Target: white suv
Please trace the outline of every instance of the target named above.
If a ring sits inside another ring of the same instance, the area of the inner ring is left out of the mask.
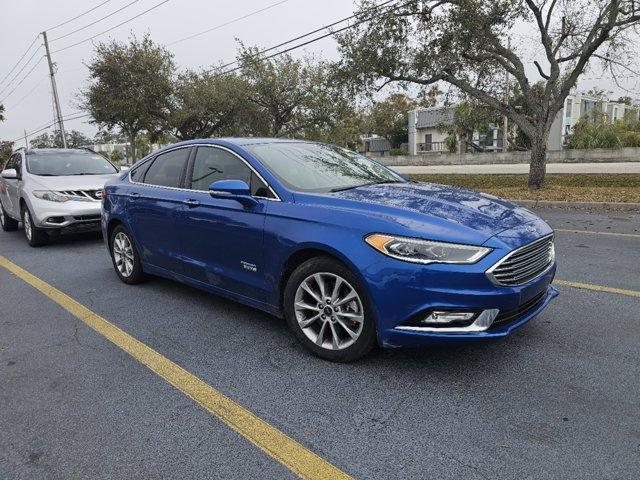
[[[99,228],[101,213],[101,191],[105,182],[118,175],[119,169],[97,153],[86,149],[20,149],[12,155],[0,175],[0,223],[4,231],[13,231],[17,229],[19,220],[23,222],[26,236],[30,245],[35,247],[45,244],[48,239],[48,233],[58,233]]]

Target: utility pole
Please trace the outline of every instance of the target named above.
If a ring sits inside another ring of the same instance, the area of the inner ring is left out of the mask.
[[[50,52],[46,31],[43,31],[42,34],[49,68],[52,91],[58,126],[62,138],[63,148],[67,148],[66,136],[60,105],[57,89],[55,78],[54,68]]]
[[[508,131],[509,126],[508,117],[504,114],[503,125],[503,152],[506,152],[508,147]],[[510,77],[508,71],[505,71],[505,104],[509,104],[509,81]],[[511,49],[510,44],[511,46],[510,38],[507,38],[507,49],[509,50]]]
[[[29,149],[29,145],[27,136],[27,132],[25,128],[24,133],[25,146],[28,150]]]

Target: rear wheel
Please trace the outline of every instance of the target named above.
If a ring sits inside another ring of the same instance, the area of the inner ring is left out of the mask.
[[[133,242],[131,235],[124,226],[120,225],[113,230],[110,240],[110,249],[113,263],[115,270],[119,277],[124,283],[131,284],[136,284],[142,282],[145,277],[141,266],[139,254]]]
[[[328,360],[342,362],[355,360],[367,354],[376,343],[376,332],[373,314],[364,290],[356,276],[342,264],[330,258],[318,257],[305,262],[293,272],[286,285],[284,300],[285,315],[290,328],[302,345],[318,356]]]
[[[18,228],[18,221],[14,220],[13,218],[9,217],[0,201],[0,225],[3,231],[16,231]]]
[[[25,234],[25,235],[30,246],[35,247],[43,246],[48,242],[48,238],[47,234],[43,229],[36,227],[33,221],[33,218],[27,206],[25,205],[22,211],[22,216]]]

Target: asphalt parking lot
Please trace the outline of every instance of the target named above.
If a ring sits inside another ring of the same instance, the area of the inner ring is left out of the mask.
[[[588,290],[557,282],[561,295],[540,316],[502,342],[443,349],[379,351],[354,364],[333,364],[312,357],[294,341],[282,320],[189,287],[156,278],[134,288],[121,283],[115,275],[101,239],[95,233],[63,238],[37,250],[27,246],[23,232],[0,233],[0,256],[62,292],[229,399],[347,475],[357,478],[518,479],[637,479],[640,468],[640,213],[588,213],[547,210],[537,212],[557,229],[558,280],[587,284]],[[186,395],[184,389],[88,327],[86,314],[75,315],[7,269],[0,265],[0,479],[66,478],[296,478],[285,454],[264,450],[263,437],[239,434],[197,400],[213,392],[200,389],[200,397]],[[313,472],[300,468],[298,476],[314,478]]]

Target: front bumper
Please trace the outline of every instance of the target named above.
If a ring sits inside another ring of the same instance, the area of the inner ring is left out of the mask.
[[[483,331],[457,333],[443,332],[425,332],[406,330],[399,328],[390,329],[384,332],[384,337],[380,339],[382,344],[387,347],[416,347],[430,345],[460,343],[499,339],[505,337],[515,330],[521,327],[538,315],[558,294],[557,290],[549,284],[540,302],[532,309],[520,316],[509,322],[490,327]]]
[[[84,202],[70,201],[62,203],[52,202],[31,197],[30,199],[30,208],[34,222],[38,228],[51,229],[90,229],[99,227],[101,216],[101,202],[97,201],[93,202]]]

